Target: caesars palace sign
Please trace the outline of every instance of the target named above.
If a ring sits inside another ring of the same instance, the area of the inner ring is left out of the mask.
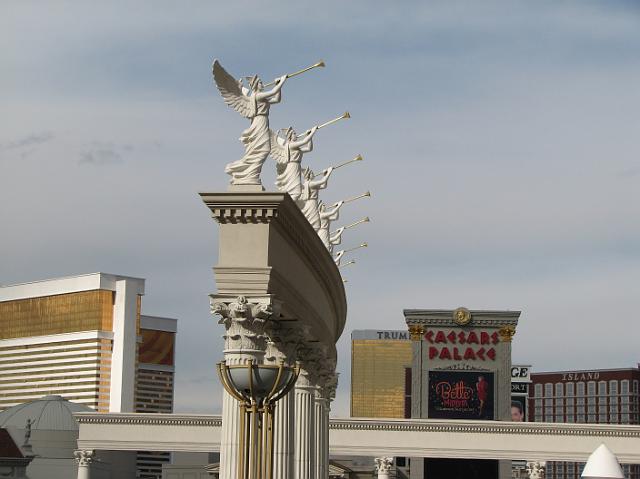
[[[500,342],[498,332],[477,331],[429,330],[424,333],[424,340],[429,344],[428,353],[429,359],[453,360],[462,360],[495,361],[497,355],[494,346]]]

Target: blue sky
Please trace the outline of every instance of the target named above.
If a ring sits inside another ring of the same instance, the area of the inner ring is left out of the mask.
[[[271,125],[303,129],[349,110],[353,119],[318,133],[314,150],[304,161],[319,169],[363,153],[365,162],[336,173],[323,198],[330,202],[371,189],[374,198],[346,206],[340,219],[346,223],[368,214],[374,221],[345,236],[345,247],[368,241],[371,247],[354,255],[359,263],[346,269],[350,321],[339,345],[341,382],[334,410],[339,416],[348,414],[350,329],[403,329],[402,308],[522,309],[523,313],[514,344],[513,361],[533,364],[536,370],[631,366],[638,362],[635,317],[640,295],[640,134],[640,10],[635,2],[601,1],[466,1],[431,2],[200,2],[51,2],[7,1],[0,8],[0,85],[3,127],[0,133],[0,250],[0,284],[95,271],[146,277],[145,313],[179,317],[177,410],[211,412],[219,408],[219,387],[212,368],[220,356],[221,331],[209,314],[207,294],[215,289],[211,268],[217,260],[217,230],[196,192],[226,189],[225,165],[243,153],[237,138],[246,123],[223,103],[212,82],[210,70],[214,57],[236,76],[258,73],[267,80],[324,58],[328,67],[291,80],[284,88],[283,103],[272,109]],[[267,166],[263,183],[273,189],[274,172]]]

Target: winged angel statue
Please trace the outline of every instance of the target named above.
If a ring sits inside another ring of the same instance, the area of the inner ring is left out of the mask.
[[[271,150],[271,135],[268,118],[270,105],[281,102],[281,89],[287,79],[286,75],[278,78],[274,81],[275,85],[270,91],[264,91],[264,86],[260,78],[256,75],[246,78],[249,88],[244,87],[242,79],[237,80],[225,70],[216,59],[213,64],[213,74],[215,82],[226,104],[251,121],[250,126],[242,132],[240,140],[245,146],[245,155],[240,159],[228,164],[225,168],[225,172],[232,176],[231,185],[261,185],[260,176],[262,167]]]
[[[277,177],[276,181],[276,185],[279,190],[288,193],[294,201],[299,199],[302,193],[302,172],[301,163],[303,154],[313,150],[313,145],[312,138],[318,129],[318,126],[314,126],[299,138],[294,129],[290,127],[284,131],[284,138],[280,137],[278,133],[271,131],[271,155],[276,162]]]

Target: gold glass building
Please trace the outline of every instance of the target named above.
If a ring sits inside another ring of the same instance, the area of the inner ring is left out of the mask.
[[[411,390],[406,388],[407,374],[407,368],[411,368],[412,358],[412,344],[407,331],[391,331],[357,330],[352,332],[351,377],[351,417],[391,418],[404,418],[407,400],[406,394]]]

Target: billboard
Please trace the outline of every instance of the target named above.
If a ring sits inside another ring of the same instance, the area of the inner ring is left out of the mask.
[[[494,420],[494,374],[490,372],[456,371],[429,371],[428,408],[428,418],[439,419],[471,419]]]
[[[527,400],[526,396],[511,395],[511,420],[517,422],[523,422],[527,420],[527,409],[526,411],[527,404]]]

